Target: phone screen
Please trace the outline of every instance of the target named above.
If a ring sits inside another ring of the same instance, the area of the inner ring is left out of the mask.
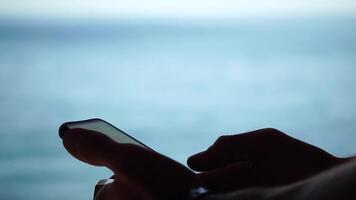
[[[60,134],[62,130],[63,131],[70,129],[79,128],[94,131],[99,132],[107,136],[113,140],[119,143],[126,143],[138,145],[142,147],[150,149],[145,145],[127,134],[109,123],[103,120],[99,119],[89,119],[91,120],[87,120],[72,122],[68,122],[63,124],[60,129]]]

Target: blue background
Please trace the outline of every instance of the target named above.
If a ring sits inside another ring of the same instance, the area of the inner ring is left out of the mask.
[[[355,97],[356,91],[356,17],[293,17],[283,18],[201,21],[181,20],[67,20],[49,21],[17,20],[11,21],[4,19],[0,22],[0,200],[74,199],[78,200],[91,199],[94,184],[99,179],[108,177],[111,173],[107,169],[91,167],[76,160],[65,151],[57,134],[57,129],[62,122],[97,117],[103,118],[129,133],[154,149],[183,163],[189,155],[207,148],[220,135],[238,133],[266,127],[275,127],[293,136],[321,147],[338,156],[350,155],[356,151],[355,141],[356,115]]]

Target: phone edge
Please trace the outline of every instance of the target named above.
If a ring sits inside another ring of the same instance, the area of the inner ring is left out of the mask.
[[[69,130],[68,126],[69,124],[78,123],[84,123],[94,121],[101,121],[108,124],[114,128],[121,132],[130,138],[144,146],[146,148],[152,151],[154,151],[154,150],[138,140],[130,135],[124,131],[118,128],[112,124],[102,119],[98,118],[92,118],[90,119],[80,120],[76,121],[72,121],[63,123],[59,128],[58,133],[59,131],[59,136],[62,140],[63,139],[64,133]]]

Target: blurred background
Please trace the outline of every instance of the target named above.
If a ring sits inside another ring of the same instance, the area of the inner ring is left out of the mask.
[[[50,1],[32,0],[0,0],[0,200],[56,200],[69,199],[84,200],[92,198],[93,188],[97,180],[112,175],[108,170],[87,165],[72,158],[63,147],[57,133],[58,127],[62,122],[97,117],[107,120],[156,150],[184,164],[189,155],[207,148],[219,135],[238,133],[265,127],[274,127],[286,132],[292,136],[316,145],[338,156],[346,156],[356,152],[356,100],[356,2],[352,0],[265,0],[259,1],[237,0],[197,0],[193,2],[186,0],[132,0],[128,1],[112,0],[54,0]]]

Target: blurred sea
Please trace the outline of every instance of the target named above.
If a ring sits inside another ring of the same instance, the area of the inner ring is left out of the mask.
[[[265,127],[275,127],[293,136],[321,147],[334,154],[341,156],[356,153],[356,100],[356,18],[328,18],[275,19],[216,21],[150,21],[146,20],[100,21],[55,21],[16,21],[0,20],[0,200],[59,200],[68,199],[83,200],[92,198],[93,187],[97,180],[111,175],[108,170],[92,167],[75,160],[63,148],[57,134],[57,129],[61,122],[96,117],[103,118],[124,130],[154,149],[183,163],[189,155],[206,148],[220,135],[237,133]]]

